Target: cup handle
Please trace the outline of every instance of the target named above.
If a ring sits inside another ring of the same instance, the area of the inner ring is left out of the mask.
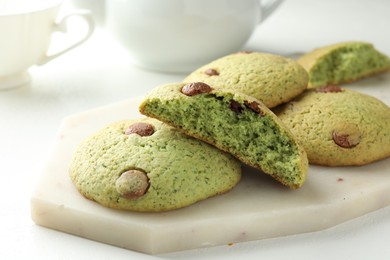
[[[270,14],[276,10],[283,1],[284,0],[260,0],[260,6],[262,11],[262,15],[261,18],[259,22],[262,22],[268,18]]]
[[[76,12],[68,14],[61,19],[60,21],[55,23],[52,32],[61,32],[66,33],[67,31],[67,21],[70,17],[75,16],[81,17],[87,24],[88,26],[88,30],[84,36],[79,40],[71,45],[67,47],[62,50],[50,55],[46,54],[43,58],[38,64],[38,65],[42,65],[48,62],[69,51],[77,47],[86,41],[92,34],[94,32],[95,26],[94,20],[93,20],[91,12],[87,10],[81,10]]]

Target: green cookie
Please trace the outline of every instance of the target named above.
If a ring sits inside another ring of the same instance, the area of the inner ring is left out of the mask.
[[[291,130],[305,148],[310,163],[329,166],[363,165],[390,156],[390,108],[385,104],[379,100],[371,96],[335,86],[328,86],[315,89],[309,90],[294,100],[286,104],[275,109],[276,114]]]
[[[70,167],[70,176],[74,184],[82,195],[107,207],[125,210],[148,212],[154,212],[165,211],[184,207],[207,198],[230,191],[239,181],[241,176],[241,166],[238,160],[227,154],[205,143],[185,135],[159,121],[149,118],[135,120],[128,120],[109,125],[81,143],[75,152]]]
[[[266,53],[250,52],[241,52],[223,57],[199,68],[185,78],[183,82],[189,83],[194,82],[203,82],[210,85],[224,90],[231,91],[240,92],[253,97],[263,102],[269,108],[274,107],[290,100],[301,93],[307,88],[308,78],[307,72],[295,61],[284,57]]]

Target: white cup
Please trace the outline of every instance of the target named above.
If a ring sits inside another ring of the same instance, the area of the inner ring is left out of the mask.
[[[258,25],[276,9],[282,0],[261,1],[257,0],[108,0],[106,4],[106,27],[119,42],[129,51],[133,63],[144,68],[167,72],[188,72],[219,57],[238,51],[243,47]]]
[[[50,61],[68,51],[78,46],[89,38],[94,29],[94,24],[89,12],[83,11],[75,11],[64,16],[60,21],[56,21],[58,13],[63,0],[0,0],[0,89],[6,89],[24,85],[30,81],[30,76],[27,70],[34,65],[42,65]],[[47,52],[49,50],[52,34],[57,31],[66,32],[66,27],[67,19],[73,16],[78,16],[85,20],[88,26],[87,32],[80,39],[54,54],[48,55]]]

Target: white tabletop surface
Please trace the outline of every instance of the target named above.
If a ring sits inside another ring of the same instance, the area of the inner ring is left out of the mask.
[[[265,240],[152,256],[131,251],[96,242],[37,226],[30,218],[30,198],[56,138],[57,131],[63,118],[72,114],[144,94],[157,85],[169,82],[180,81],[185,75],[165,74],[148,71],[133,67],[125,51],[100,27],[87,43],[52,62],[41,67],[35,67],[30,70],[33,79],[31,85],[11,90],[0,92],[0,159],[1,165],[0,206],[0,259],[7,259],[182,259],[237,259],[241,257],[248,259],[347,259],[390,259],[390,248],[387,243],[390,232],[390,206],[323,231]],[[330,0],[326,1],[306,0],[285,0],[280,9],[258,28],[244,49],[276,53],[286,55],[305,52],[322,45],[347,40],[362,40],[372,42],[381,51],[390,56],[390,0]]]

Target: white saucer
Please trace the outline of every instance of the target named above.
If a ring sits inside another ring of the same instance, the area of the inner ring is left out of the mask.
[[[0,90],[4,90],[9,89],[16,88],[24,85],[31,81],[31,78],[29,73],[27,72],[29,71],[25,71],[20,73],[9,76],[4,77],[0,77]]]

